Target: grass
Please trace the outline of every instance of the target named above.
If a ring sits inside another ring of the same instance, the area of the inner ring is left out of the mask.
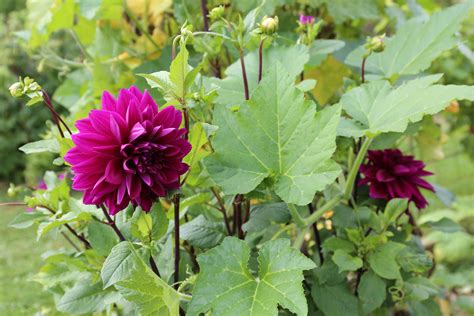
[[[47,236],[37,242],[35,227],[19,230],[8,227],[9,222],[18,214],[25,211],[25,207],[8,207],[0,206],[0,310],[0,315],[56,315],[55,311],[53,299],[51,294],[42,290],[42,285],[28,280],[39,270],[42,264],[41,254],[48,250],[57,249],[63,246],[63,241],[60,235],[56,238],[53,236]],[[0,201],[6,201],[3,188],[0,188]]]

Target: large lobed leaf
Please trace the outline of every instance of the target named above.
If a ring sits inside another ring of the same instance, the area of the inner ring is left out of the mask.
[[[474,87],[470,86],[442,85],[432,85],[440,79],[441,75],[431,75],[409,81],[394,89],[388,82],[383,80],[373,81],[351,90],[341,98],[340,105],[353,119],[342,118],[338,130],[338,135],[350,137],[359,137],[365,135],[372,136],[386,132],[404,132],[407,127],[408,123],[420,121],[425,114],[434,114],[444,109],[452,99],[461,99],[474,100]]]
[[[390,78],[395,75],[407,75],[416,74],[428,68],[433,60],[444,51],[453,47],[458,40],[454,34],[459,31],[462,20],[466,17],[473,6],[474,2],[468,1],[466,3],[454,6],[438,13],[433,14],[428,21],[423,20],[419,18],[413,19],[403,25],[392,38],[386,40],[386,46],[383,52],[371,55],[367,59],[365,68],[368,73],[372,73],[386,78]],[[364,52],[364,47],[359,47],[348,56],[346,62],[355,66],[360,66]]]
[[[313,103],[304,100],[303,92],[295,88],[294,79],[281,64],[276,63],[254,92],[250,100],[242,105],[238,112],[233,112],[224,107],[218,107],[215,111],[214,124],[219,127],[213,143],[216,153],[205,160],[207,168],[213,180],[224,189],[225,194],[247,193],[256,188],[264,179],[269,178],[273,181],[275,191],[285,202],[302,205],[311,202],[315,192],[323,189],[335,179],[340,171],[339,166],[330,159],[336,147],[335,140],[340,111],[340,106],[329,107],[317,113]]]
[[[260,250],[258,259],[259,267],[258,277],[254,277],[248,267],[248,262],[250,258],[250,249],[245,242],[234,237],[227,237],[221,245],[199,256],[198,260],[201,270],[196,282],[191,303],[187,313],[192,316],[212,310],[212,315],[242,315],[257,316],[278,315],[278,304],[298,315],[307,315],[307,304],[301,283],[304,277],[302,271],[315,268],[314,262],[304,256],[297,250],[290,247],[289,240],[280,239],[264,243]]]
[[[125,241],[118,244],[114,247],[104,263],[101,273],[101,275],[105,288],[114,285],[123,297],[136,305],[141,315],[164,315],[175,316],[179,315],[179,294],[164,281],[155,275],[149,267],[145,264],[131,244]]]

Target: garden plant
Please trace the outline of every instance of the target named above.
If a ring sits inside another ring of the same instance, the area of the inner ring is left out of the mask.
[[[472,73],[464,77],[452,75],[455,60],[469,53],[474,2],[344,0],[241,0],[237,1],[186,0],[48,0],[27,2],[26,29],[15,34],[42,73],[47,69],[57,72],[54,91],[44,75],[24,72],[9,89],[12,96],[22,101],[30,116],[49,114],[44,132],[36,140],[18,148],[28,156],[48,152],[45,176],[36,183],[11,185],[8,193],[25,209],[9,225],[19,229],[36,227],[39,244],[46,234],[64,240],[64,247],[45,253],[43,268],[32,278],[54,297],[56,311],[67,314],[134,315],[447,315],[473,312],[472,285],[464,297],[440,277],[447,265],[437,262],[435,245],[439,242],[449,248],[449,235],[472,230],[472,221],[465,225],[447,215],[422,218],[431,202],[468,213],[469,203],[455,202],[450,190],[431,180],[438,176],[428,163],[441,151],[438,132],[451,133],[452,142],[466,151],[472,150],[472,123],[467,115],[457,121],[451,115],[473,105]],[[443,65],[448,55],[454,64]]]

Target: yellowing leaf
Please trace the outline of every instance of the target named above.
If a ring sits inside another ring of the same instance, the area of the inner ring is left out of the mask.
[[[351,73],[350,69],[345,66],[331,55],[329,55],[318,67],[312,68],[305,72],[305,79],[314,79],[317,81],[317,85],[312,91],[319,103],[323,105],[327,103],[331,98],[343,85],[343,78],[349,76]]]

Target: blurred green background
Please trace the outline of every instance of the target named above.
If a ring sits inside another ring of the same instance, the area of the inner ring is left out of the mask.
[[[49,112],[43,106],[25,107],[23,101],[11,97],[8,88],[21,75],[33,76],[54,98],[58,111],[79,117],[97,101],[103,89],[114,91],[135,81],[133,73],[156,71],[168,66],[169,52],[169,35],[175,34],[180,23],[200,17],[197,0],[152,0],[153,35],[163,50],[162,55],[149,55],[150,45],[135,27],[130,27],[121,14],[121,0],[74,1],[93,16],[100,16],[91,9],[103,4],[107,9],[103,16],[91,19],[93,26],[98,25],[101,32],[89,44],[97,59],[105,62],[94,65],[90,73],[74,67],[74,62],[80,61],[81,47],[72,44],[71,33],[61,30],[42,38],[31,38],[35,22],[47,23],[41,19],[54,4],[61,4],[62,0],[0,0],[0,162],[0,202],[12,201],[5,194],[9,183],[36,185],[46,169],[55,168],[50,165],[52,154],[25,155],[17,148],[26,143],[41,139],[52,130],[45,122],[49,119]],[[406,152],[410,152],[424,160],[435,175],[428,180],[437,185],[438,194],[429,194],[430,207],[419,217],[420,223],[447,217],[460,224],[464,230],[453,233],[432,232],[425,237],[426,246],[432,249],[436,257],[436,269],[432,280],[445,289],[447,299],[439,299],[445,315],[474,315],[474,136],[474,108],[472,103],[453,102],[444,112],[423,120],[416,128],[414,133],[399,140],[398,145]],[[65,247],[63,240],[53,235],[37,242],[34,229],[16,230],[8,228],[8,223],[19,213],[24,211],[24,207],[0,207],[0,315],[14,315],[55,314],[51,296],[41,291],[41,285],[31,281],[42,264],[40,255],[45,251]],[[329,26],[322,35],[328,38],[359,40],[388,26],[393,28],[407,18],[436,11],[460,1],[410,0],[374,0],[380,11],[380,21],[371,23],[359,18],[335,25],[329,21]],[[457,84],[474,84],[474,16],[464,23],[462,33],[464,41],[435,61],[429,71],[433,73],[444,73],[443,82]],[[353,76],[349,68],[338,62],[336,57],[307,72],[314,74],[324,91],[316,91],[316,97],[332,101],[337,99],[348,77]],[[298,12],[307,12],[309,4],[323,3],[317,0],[276,0],[270,1],[283,21],[296,20]],[[255,0],[208,1],[209,8],[222,3],[235,6],[243,12],[257,4]],[[129,7],[139,13],[145,1],[128,0]],[[86,36],[90,25],[82,21],[76,21],[81,36]],[[327,15],[327,10],[319,8],[308,13]],[[61,58],[72,61],[68,67]],[[13,199],[21,201],[21,195]],[[101,24],[103,18],[108,24]]]

